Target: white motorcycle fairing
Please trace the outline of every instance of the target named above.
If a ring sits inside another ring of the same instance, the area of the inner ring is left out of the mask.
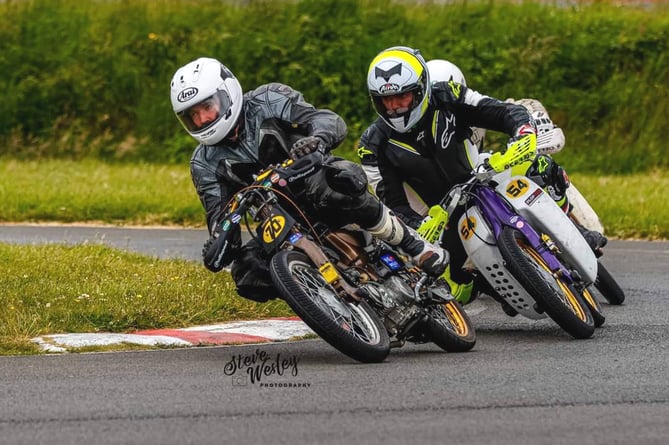
[[[494,178],[498,185],[496,189],[500,195],[504,197],[532,226],[541,236],[541,232],[547,234],[559,249],[558,258],[569,266],[575,268],[586,285],[592,284],[596,280],[598,267],[596,256],[578,229],[551,197],[547,195],[540,186],[526,176],[510,176],[510,172],[506,171],[499,174]]]
[[[475,206],[468,207],[458,222],[458,231],[461,242],[466,252],[478,271],[507,303],[520,314],[527,318],[536,320],[546,318],[545,313],[538,313],[534,308],[535,301],[532,297],[505,267],[505,262],[499,250],[491,229],[483,218],[479,208]]]

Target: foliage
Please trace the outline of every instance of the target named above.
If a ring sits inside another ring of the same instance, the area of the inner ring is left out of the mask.
[[[0,155],[22,158],[48,157],[120,159],[153,162],[186,162],[194,145],[173,116],[168,98],[170,77],[178,67],[199,56],[215,56],[230,66],[247,90],[265,82],[280,81],[296,87],[313,104],[340,112],[349,125],[349,135],[340,152],[352,159],[355,140],[374,116],[365,92],[365,75],[369,61],[383,48],[399,44],[419,47],[427,58],[447,58],[460,65],[472,87],[495,97],[537,97],[546,104],[555,121],[567,131],[568,147],[563,157],[572,170],[631,172],[669,165],[662,149],[669,106],[669,18],[666,7],[626,8],[607,2],[530,2],[482,1],[394,3],[378,0],[304,0],[281,2],[266,0],[235,1],[231,0],[122,0],[79,2],[71,0],[34,0],[0,3],[0,69],[4,73],[0,83],[5,95],[0,104]]]

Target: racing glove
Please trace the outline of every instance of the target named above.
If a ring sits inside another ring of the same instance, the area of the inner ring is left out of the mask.
[[[204,266],[212,272],[218,272],[231,263],[237,257],[241,243],[241,232],[238,225],[224,224],[219,225],[219,226],[214,234],[205,243],[202,251]]]
[[[290,156],[293,160],[297,160],[307,155],[316,151],[320,151],[321,153],[325,153],[326,149],[325,143],[320,138],[313,136],[307,136],[296,141],[293,145],[290,150]]]

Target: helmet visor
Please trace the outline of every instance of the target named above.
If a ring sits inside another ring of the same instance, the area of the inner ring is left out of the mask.
[[[219,90],[211,96],[201,101],[178,113],[177,116],[185,128],[191,133],[198,133],[207,129],[216,123],[222,118],[227,118],[231,114],[232,102],[226,91]]]

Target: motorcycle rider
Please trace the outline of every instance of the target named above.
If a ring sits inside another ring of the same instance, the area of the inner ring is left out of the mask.
[[[577,224],[587,241],[595,251],[606,245],[607,239],[602,235],[604,229],[593,210],[570,181],[564,171],[549,155],[561,151],[565,144],[565,137],[561,128],[554,124],[543,104],[536,99],[526,98],[516,100],[509,97],[506,102],[522,105],[530,112],[537,129],[537,157],[526,173],[536,182],[543,185],[549,194],[561,208],[572,216],[578,215],[575,219],[584,225]],[[467,87],[466,79],[458,66],[444,59],[433,59],[426,62],[431,83],[453,80]],[[363,149],[360,153],[363,168],[374,191],[381,180],[373,154],[366,154]],[[411,208],[420,215],[425,215],[428,209],[422,201],[406,183],[405,188]],[[470,139],[482,153],[486,130],[483,128],[473,127]],[[582,226],[587,226],[587,230]]]
[[[477,127],[485,129],[486,119],[504,119],[501,102],[467,89],[464,77],[458,67],[444,60],[425,62],[418,53],[415,58],[419,63],[414,65],[431,77],[423,95],[429,95],[431,85],[433,95],[438,98],[461,89],[460,98],[452,97],[441,105],[433,99],[418,122],[407,132],[416,134],[421,129],[426,133],[428,122],[434,123],[429,145],[435,147],[440,140],[443,152],[436,148],[421,151],[418,137],[398,139],[397,132],[380,131],[381,121],[386,121],[382,108],[378,106],[379,88],[385,87],[376,74],[407,57],[401,53],[390,55],[397,48],[392,48],[379,54],[370,67],[367,86],[380,118],[365,131],[361,138],[358,151],[364,169],[377,194],[412,228],[420,225],[428,207],[437,203],[445,191],[456,183],[466,180],[466,175],[479,163],[478,154],[484,133],[476,127],[475,121],[482,118],[484,124]],[[564,144],[564,137],[561,130],[554,125],[538,101],[520,101],[533,115],[528,119],[526,111],[524,118],[515,122],[516,128],[509,131],[509,126],[500,128],[509,134],[518,136],[519,129],[531,122],[533,131],[539,130],[538,138],[543,138],[544,146],[558,152]],[[528,175],[544,186],[559,205],[567,206],[565,191],[569,183],[563,170],[549,157],[540,156],[528,171]],[[464,260],[456,237],[451,233],[445,245],[451,253],[453,268],[450,274],[454,281],[445,274],[455,296],[462,303],[469,303],[472,293],[471,277],[458,269]],[[451,172],[446,168],[440,168],[430,159],[434,154],[451,163]],[[593,249],[603,246],[601,233],[593,232]],[[522,115],[513,101],[511,111],[517,119]],[[380,165],[384,158],[389,166],[384,174]],[[412,86],[407,82],[401,91],[411,90]],[[439,117],[445,121],[439,134]],[[474,100],[468,104],[466,94],[471,94]],[[411,63],[405,63],[401,68],[412,69]],[[481,116],[472,115],[475,109],[480,109]],[[399,48],[399,51],[412,52],[411,48]],[[472,142],[479,134],[479,144]],[[458,105],[458,100],[467,106]],[[445,138],[451,141],[444,145]],[[415,72],[414,79],[420,78]]]
[[[506,103],[479,93],[457,82],[430,83],[427,64],[418,50],[408,47],[398,46],[381,51],[372,61],[368,70],[367,85],[372,103],[379,117],[364,132],[360,140],[358,152],[364,168],[377,167],[381,182],[377,182],[376,193],[408,226],[417,227],[424,217],[411,208],[403,184],[407,184],[426,206],[436,205],[451,186],[467,180],[478,161],[478,147],[470,141],[472,127],[482,127],[506,133],[514,140],[537,133],[533,120],[524,107]],[[451,256],[451,278],[457,283],[471,283],[472,276],[460,269],[467,257],[453,229],[444,233],[444,243]]]
[[[323,154],[323,163],[329,166],[304,180],[305,205],[316,211],[319,217],[333,225],[357,224],[379,238],[401,249],[429,274],[440,276],[448,262],[448,253],[422,240],[414,230],[408,228],[368,190],[365,174],[358,164],[332,156],[328,153],[344,140],[347,128],[341,117],[329,110],[315,108],[305,101],[301,93],[284,84],[276,83],[266,84],[244,94],[238,80],[228,68],[216,59],[203,57],[188,63],[177,70],[171,82],[171,103],[177,118],[188,133],[199,143],[191,157],[190,170],[193,183],[206,213],[206,220],[210,236],[203,249],[205,266],[216,272],[232,261],[231,274],[239,295],[257,301],[266,301],[277,296],[260,245],[253,240],[242,246],[239,234],[233,242],[234,248],[226,253],[224,262],[213,261],[221,256],[215,249],[222,249],[222,243],[215,242],[220,232],[220,219],[228,200],[239,190],[253,181],[253,175],[269,165],[283,161],[289,157],[296,160],[317,151]]]

